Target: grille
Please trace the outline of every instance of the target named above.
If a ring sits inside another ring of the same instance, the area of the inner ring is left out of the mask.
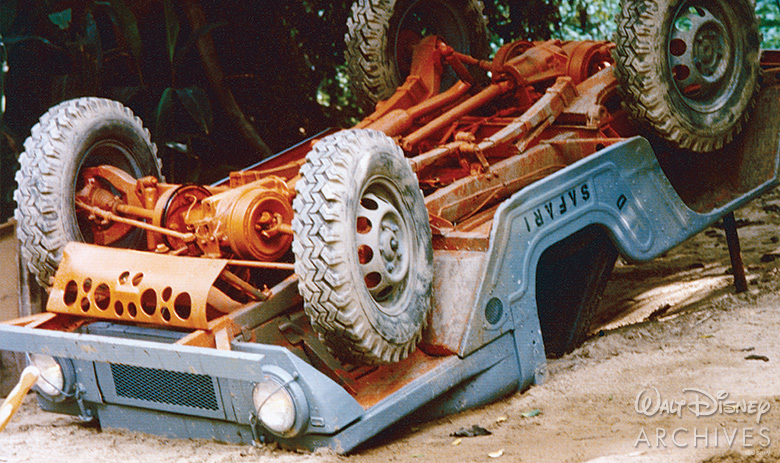
[[[219,410],[213,379],[209,376],[116,364],[111,364],[111,371],[114,381],[116,395],[120,397],[201,409],[206,410]]]

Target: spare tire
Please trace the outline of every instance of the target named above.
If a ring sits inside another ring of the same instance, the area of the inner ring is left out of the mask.
[[[410,355],[420,339],[431,306],[433,271],[433,255],[428,215],[416,177],[399,147],[383,133],[371,130],[345,130],[322,139],[306,157],[306,162],[301,168],[293,206],[295,213],[293,221],[295,266],[305,310],[315,331],[337,357],[350,364],[375,364],[396,362]]]
[[[483,3],[478,0],[357,0],[352,6],[352,13],[347,23],[348,31],[345,36],[346,46],[346,57],[351,86],[360,107],[370,113],[377,102],[389,98],[404,81],[410,72],[412,56],[411,47],[424,36],[437,35],[457,51],[482,59],[487,58],[490,52],[486,19],[483,14]],[[449,70],[443,76],[442,87],[446,88],[458,81],[453,71]]]
[[[625,97],[625,105],[634,119],[645,129],[678,147],[696,152],[706,152],[720,149],[741,131],[755,102],[759,77],[759,33],[753,5],[750,0],[622,0],[614,49],[615,71]]]
[[[75,196],[80,187],[80,173],[83,168],[100,165],[111,165],[127,172],[134,177],[154,176],[161,180],[160,162],[156,155],[156,147],[151,141],[149,132],[129,109],[116,101],[91,97],[84,97],[63,102],[53,107],[41,117],[24,144],[25,151],[19,157],[20,169],[16,174],[17,188],[13,196],[17,204],[15,215],[22,260],[42,287],[49,287],[62,257],[62,250],[69,241],[92,242],[90,232],[95,223],[82,214],[76,214]],[[125,230],[112,242],[111,246],[136,248],[145,244],[143,231],[138,229]]]

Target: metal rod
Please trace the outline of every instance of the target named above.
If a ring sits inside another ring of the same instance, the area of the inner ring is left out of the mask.
[[[155,214],[153,210],[124,204],[118,204],[116,208],[117,211],[123,214],[132,215],[145,219],[152,220]]]
[[[186,242],[194,241],[196,238],[194,234],[190,233],[182,233],[156,226],[140,221],[122,217],[96,207],[90,206],[80,201],[76,200],[76,205],[84,209],[97,216],[99,216],[107,220],[134,226],[143,229],[180,239]]]
[[[220,277],[222,278],[230,284],[246,293],[259,301],[264,301],[269,298],[270,294],[262,291],[243,280],[231,272],[225,269],[221,272]]]
[[[461,117],[483,106],[499,96],[508,92],[516,86],[513,81],[502,81],[501,82],[490,85],[473,97],[456,106],[419,129],[410,134],[402,139],[401,144],[402,148],[406,151],[411,151],[417,144],[426,139],[439,130],[449,125]]]
[[[744,266],[741,254],[741,249],[737,231],[735,218],[732,211],[723,217],[723,225],[727,240],[732,269],[734,276],[734,282],[737,293],[745,292],[748,289]]]
[[[227,264],[230,265],[258,268],[266,269],[294,271],[294,264],[289,263],[269,262],[254,261],[240,260],[234,260],[230,259],[232,260],[227,260]]]

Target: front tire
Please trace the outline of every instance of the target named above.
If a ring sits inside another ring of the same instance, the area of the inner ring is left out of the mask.
[[[679,148],[700,152],[712,151],[722,147],[741,131],[755,102],[759,76],[759,37],[757,20],[750,0],[623,0],[616,33],[615,72],[625,96],[625,105],[634,119],[643,127]]]
[[[430,225],[417,180],[400,148],[383,133],[371,130],[346,130],[322,139],[307,156],[296,185],[297,194],[293,204],[295,215],[293,222],[295,269],[300,279],[299,290],[313,327],[327,346],[342,360],[354,364],[376,364],[397,362],[411,354],[420,339],[431,304],[433,271]]]
[[[42,287],[48,288],[61,260],[63,247],[70,241],[91,242],[88,220],[76,211],[75,196],[79,186],[80,172],[87,167],[108,164],[122,169],[136,178],[152,175],[161,180],[160,163],[148,131],[131,111],[116,101],[91,97],[85,97],[63,102],[53,107],[41,117],[24,144],[25,150],[19,157],[20,169],[16,174],[17,188],[13,196],[17,204],[15,216],[23,261]],[[136,247],[142,242],[143,233],[133,229],[112,245],[124,247]]]

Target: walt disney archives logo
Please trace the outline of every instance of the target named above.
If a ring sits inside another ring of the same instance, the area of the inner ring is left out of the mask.
[[[723,446],[732,447],[736,445],[748,448],[757,446],[765,448],[771,445],[770,428],[761,427],[761,419],[771,410],[771,403],[765,400],[730,399],[727,391],[719,391],[714,394],[704,390],[695,388],[682,389],[682,398],[664,398],[656,387],[640,391],[637,395],[634,404],[635,412],[649,418],[667,415],[682,418],[687,415],[697,418],[714,416],[741,415],[755,421],[756,427],[727,427],[723,425],[715,427],[678,427],[674,429],[658,428],[648,433],[643,427],[635,443],[635,447],[645,446],[649,448],[668,447],[672,446],[680,448],[693,447],[715,448]]]

